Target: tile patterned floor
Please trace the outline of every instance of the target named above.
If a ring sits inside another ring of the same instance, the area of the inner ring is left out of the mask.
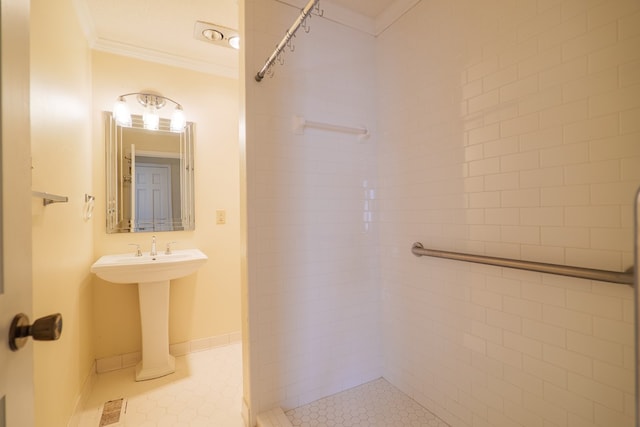
[[[446,423],[438,418],[409,397],[382,378],[286,412],[287,417],[294,427],[450,427]]]
[[[99,427],[101,406],[107,401],[122,398],[126,399],[126,413],[119,423],[108,427],[158,427],[162,426],[199,427],[245,427],[241,417],[242,381],[242,368],[241,343],[235,343],[230,345],[190,354],[176,358],[176,372],[163,378],[140,382],[134,382],[135,368],[124,369],[99,375],[80,419],[79,427]]]
[[[107,427],[161,427],[168,426],[191,427],[244,427],[241,415],[242,384],[241,343],[228,345],[176,358],[176,372],[163,378],[135,383],[135,368],[124,369],[98,375],[97,379],[80,420],[79,427],[98,427],[100,423],[101,408],[106,401],[125,398],[126,411],[119,423]],[[294,427],[448,427],[448,425],[383,379],[379,379],[287,412],[286,416]]]

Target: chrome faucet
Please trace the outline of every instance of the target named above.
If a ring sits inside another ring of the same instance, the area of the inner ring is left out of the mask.
[[[154,236],[152,236],[152,243],[151,247],[150,256],[155,256],[157,255],[156,244],[156,237]]]
[[[131,243],[130,246],[136,246],[136,249],[135,256],[138,257],[142,256],[142,252],[140,248],[140,245]]]
[[[171,255],[172,254],[171,245],[177,243],[176,241],[171,241],[166,244],[166,249],[164,253],[167,255]]]

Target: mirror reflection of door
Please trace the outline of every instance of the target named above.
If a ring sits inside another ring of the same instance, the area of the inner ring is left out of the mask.
[[[147,227],[154,227],[154,223],[156,229],[171,230],[173,222],[172,207],[171,182],[171,169],[170,165],[143,163],[136,161],[135,168],[135,220],[141,230]]]
[[[170,132],[149,131],[145,129],[131,128],[122,128],[122,134],[123,150],[122,183],[123,216],[131,221],[131,229],[135,231],[171,231],[181,229],[182,211],[181,198],[182,186],[181,165],[182,155],[180,135]]]
[[[134,223],[137,231],[174,231],[174,220],[181,218],[182,212],[180,189],[180,159],[168,154],[147,152],[138,150],[132,150],[133,159],[131,163],[134,189],[131,195],[131,209],[134,219]]]

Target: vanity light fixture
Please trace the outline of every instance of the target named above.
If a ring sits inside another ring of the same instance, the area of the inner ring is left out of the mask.
[[[176,105],[171,118],[170,130],[176,132],[180,132],[186,127],[186,118],[182,106],[174,100],[156,93],[146,92],[137,92],[124,94],[119,96],[113,108],[113,115],[118,125],[130,127],[132,124],[131,113],[128,105],[126,101],[126,97],[135,95],[138,102],[144,109],[143,115],[143,122],[144,128],[152,130],[158,130],[160,117],[158,111],[166,105],[167,101]]]

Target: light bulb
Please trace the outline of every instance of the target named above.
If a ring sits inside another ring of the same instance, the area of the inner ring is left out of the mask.
[[[127,104],[123,97],[119,97],[115,103],[113,109],[113,115],[115,119],[117,124],[123,126],[131,126],[132,122],[131,115]]]
[[[174,132],[180,132],[184,129],[186,124],[186,120],[184,112],[181,106],[177,105],[172,115],[170,126],[170,130]]]
[[[154,105],[149,105],[145,110],[143,114],[143,125],[145,129],[154,130],[158,130],[159,126],[159,116],[156,109]]]
[[[240,37],[238,36],[232,36],[228,38],[228,43],[231,47],[235,49],[239,49],[240,47]]]

